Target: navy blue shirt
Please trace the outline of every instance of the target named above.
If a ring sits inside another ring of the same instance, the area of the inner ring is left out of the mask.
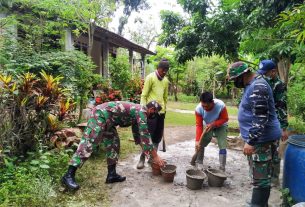
[[[281,131],[280,124],[276,116],[274,101],[271,87],[269,85],[261,76],[257,76],[245,87],[243,96],[240,105],[239,104],[238,118],[241,135],[245,142],[252,146],[256,144],[280,139],[281,135]]]

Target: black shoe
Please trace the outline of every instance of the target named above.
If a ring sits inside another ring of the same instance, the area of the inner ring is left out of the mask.
[[[126,177],[120,176],[120,175],[116,173],[116,166],[115,164],[113,165],[109,165],[108,168],[108,174],[106,179],[106,183],[109,184],[109,183],[122,182],[126,180]]]
[[[71,190],[78,190],[80,186],[75,182],[75,173],[77,169],[77,167],[71,166],[69,166],[68,170],[64,176],[62,177],[61,181],[65,186]]]
[[[251,207],[268,207],[268,201],[270,194],[270,187],[266,187],[268,188],[253,188],[251,204]]]

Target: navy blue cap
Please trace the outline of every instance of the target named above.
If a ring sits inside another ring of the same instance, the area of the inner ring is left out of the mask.
[[[258,68],[257,73],[263,75],[270,70],[275,69],[276,67],[275,63],[271,60],[262,60],[259,65],[259,70]]]

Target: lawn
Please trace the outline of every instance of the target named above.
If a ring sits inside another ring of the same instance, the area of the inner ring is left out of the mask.
[[[172,126],[194,126],[195,124],[195,118],[193,114],[180,113],[176,112],[168,111],[166,114],[165,123],[165,127]]]
[[[174,109],[189,110],[194,111],[196,107],[198,104],[199,103],[195,103],[179,102],[169,101],[167,104],[167,108]],[[238,108],[234,106],[226,106],[228,111],[229,116],[237,116],[238,110]]]

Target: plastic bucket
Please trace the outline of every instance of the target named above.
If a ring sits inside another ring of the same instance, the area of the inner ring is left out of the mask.
[[[283,183],[283,188],[288,188],[291,196],[296,203],[301,202],[305,202],[305,135],[293,135],[289,137],[288,141],[288,145],[285,154],[284,164]]]
[[[202,185],[204,180],[207,176],[206,175],[203,171],[199,170],[190,169],[186,171],[186,173],[187,187],[192,190],[198,190],[202,188]]]
[[[224,181],[227,179],[227,176],[220,170],[210,168],[208,169],[207,170],[208,182],[209,186],[214,187],[219,187],[223,186]]]
[[[161,173],[164,181],[167,182],[173,182],[175,174],[176,174],[176,166],[174,165],[169,164],[165,165],[162,169],[161,167]]]

